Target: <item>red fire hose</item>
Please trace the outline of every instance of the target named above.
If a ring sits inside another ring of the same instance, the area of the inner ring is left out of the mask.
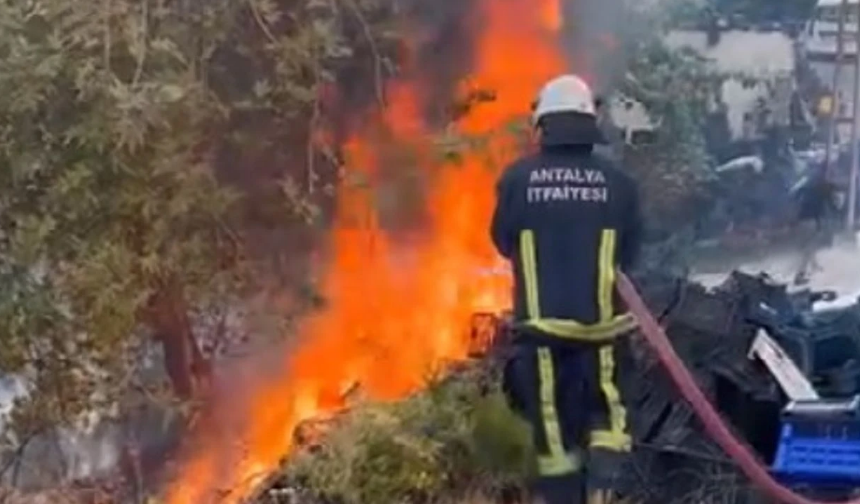
[[[662,328],[650,312],[627,276],[619,271],[617,286],[620,294],[638,320],[642,334],[654,351],[682,395],[689,403],[704,426],[707,433],[730,457],[750,480],[771,498],[784,504],[834,504],[809,499],[795,493],[777,482],[744,444],[738,441],[696,383],[693,377],[680,360]],[[860,504],[860,499],[855,499],[841,504]]]

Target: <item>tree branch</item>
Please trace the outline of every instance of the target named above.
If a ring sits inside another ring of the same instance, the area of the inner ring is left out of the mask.
[[[149,13],[149,0],[143,0],[142,5],[142,14],[139,44],[140,42],[140,53],[137,59],[137,64],[132,82],[132,88],[134,89],[138,84],[143,74],[144,66],[148,51]]]
[[[10,458],[0,469],[0,478],[4,478],[8,471],[20,465],[20,462],[27,448],[32,441],[41,431],[36,431],[26,435],[24,439],[15,450],[14,454]],[[3,503],[9,496],[4,496]]]
[[[306,148],[307,163],[308,193],[312,196],[315,192],[316,173],[315,160],[316,156],[315,141],[315,137],[321,114],[320,97],[319,95],[321,83],[321,71],[316,42],[312,47],[313,55],[314,83],[314,97],[312,105],[312,113],[308,127],[308,136]]]
[[[378,102],[381,106],[385,104],[383,67],[383,58],[372,32],[370,25],[359,7],[354,0],[341,0],[347,3],[348,7],[353,13],[360,24],[373,56],[374,60],[374,80],[376,97]]]
[[[111,22],[111,10],[112,4],[111,0],[104,0],[103,8],[104,10],[104,45],[103,54],[105,70],[110,72],[111,68],[112,38],[110,22]]]
[[[260,14],[256,4],[254,0],[247,0],[249,7],[256,22],[266,37],[271,43],[276,44],[277,40]]]

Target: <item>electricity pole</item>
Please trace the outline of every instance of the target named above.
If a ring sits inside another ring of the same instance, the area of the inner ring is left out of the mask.
[[[852,153],[847,205],[846,228],[849,237],[853,239],[855,230],[858,181],[858,170],[860,170],[860,148],[858,136],[858,112],[860,112],[860,77],[860,2],[858,2],[854,20],[855,38],[855,43],[853,95],[851,138],[851,153]]]
[[[842,0],[839,8],[836,58],[833,72],[831,89],[832,91],[831,111],[829,122],[828,140],[826,146],[825,170],[829,173],[832,169],[831,159],[835,141],[836,133],[839,123],[839,113],[840,105],[838,89],[840,81],[842,65],[844,58],[844,41],[845,23],[848,10],[848,0]]]

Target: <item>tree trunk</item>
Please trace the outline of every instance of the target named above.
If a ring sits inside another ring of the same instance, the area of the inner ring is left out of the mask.
[[[154,336],[163,346],[165,365],[175,395],[181,399],[188,400],[200,395],[208,386],[210,374],[210,365],[203,356],[194,336],[188,314],[188,308],[181,285],[173,278],[159,284],[158,289],[150,298],[145,312],[144,319],[154,332]]]

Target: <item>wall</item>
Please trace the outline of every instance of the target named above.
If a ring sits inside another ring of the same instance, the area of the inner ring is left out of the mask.
[[[708,46],[706,33],[701,31],[673,31],[666,36],[666,43],[673,48],[690,48],[711,59],[720,70],[727,72],[738,72],[760,79],[792,78],[795,65],[794,41],[782,32],[736,31],[723,32],[718,44],[712,47]],[[732,133],[737,139],[742,130],[743,114],[751,109],[759,97],[767,96],[767,89],[763,84],[747,89],[740,82],[732,80],[726,83],[723,89],[723,98],[729,109],[729,120]]]

